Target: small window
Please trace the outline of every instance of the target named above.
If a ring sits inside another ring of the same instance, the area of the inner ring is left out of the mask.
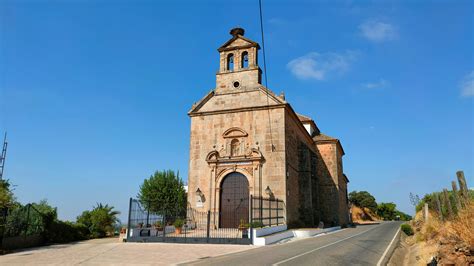
[[[240,154],[240,143],[238,139],[233,139],[231,142],[231,156],[236,156]]]
[[[229,54],[227,57],[227,70],[232,71],[233,71],[234,67],[234,56],[233,54]]]
[[[248,68],[248,52],[246,51],[245,51],[242,53],[241,68]]]

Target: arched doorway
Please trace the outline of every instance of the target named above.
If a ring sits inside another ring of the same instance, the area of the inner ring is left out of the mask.
[[[219,224],[221,228],[238,228],[241,221],[245,223],[249,223],[249,184],[246,177],[242,174],[237,172],[233,172],[225,176],[221,184],[220,193],[220,209]]]

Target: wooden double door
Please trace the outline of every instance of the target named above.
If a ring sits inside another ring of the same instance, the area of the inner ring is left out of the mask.
[[[247,224],[249,221],[249,184],[247,179],[242,173],[234,172],[227,175],[222,181],[220,191],[220,204],[219,227],[222,228],[238,228],[241,223]]]

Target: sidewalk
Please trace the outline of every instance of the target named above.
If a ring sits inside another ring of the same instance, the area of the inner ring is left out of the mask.
[[[117,237],[113,239],[97,239],[79,242],[72,244],[65,244],[34,248],[2,256],[0,256],[0,265],[24,264],[72,265],[78,264],[93,265],[115,265],[119,264],[126,265],[134,264],[159,265],[165,265],[176,264],[208,257],[212,257],[251,249],[256,247],[249,245],[224,245],[202,244],[185,244],[163,243],[119,243]]]

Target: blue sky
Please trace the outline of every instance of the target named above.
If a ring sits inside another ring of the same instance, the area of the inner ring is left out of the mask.
[[[187,178],[190,121],[186,114],[192,104],[214,88],[218,61],[217,48],[230,38],[229,31],[234,26],[245,27],[246,37],[260,42],[258,5],[256,1],[218,1],[198,3],[190,1],[1,1],[0,9],[0,131],[8,130],[9,142],[5,175],[16,186],[15,193],[22,203],[45,199],[58,208],[60,218],[72,220],[83,211],[100,202],[111,204],[122,212],[121,218],[125,220],[129,196],[136,196],[140,183],[157,169],[176,169]],[[464,170],[470,186],[474,186],[474,57],[474,3],[469,1],[263,1],[268,84],[275,93],[284,91],[287,99],[297,112],[313,117],[323,133],[340,138],[345,149],[344,170],[350,179],[349,190],[368,190],[380,201],[396,203],[402,211],[414,213],[409,201],[409,193],[423,194],[450,186],[457,170]]]

